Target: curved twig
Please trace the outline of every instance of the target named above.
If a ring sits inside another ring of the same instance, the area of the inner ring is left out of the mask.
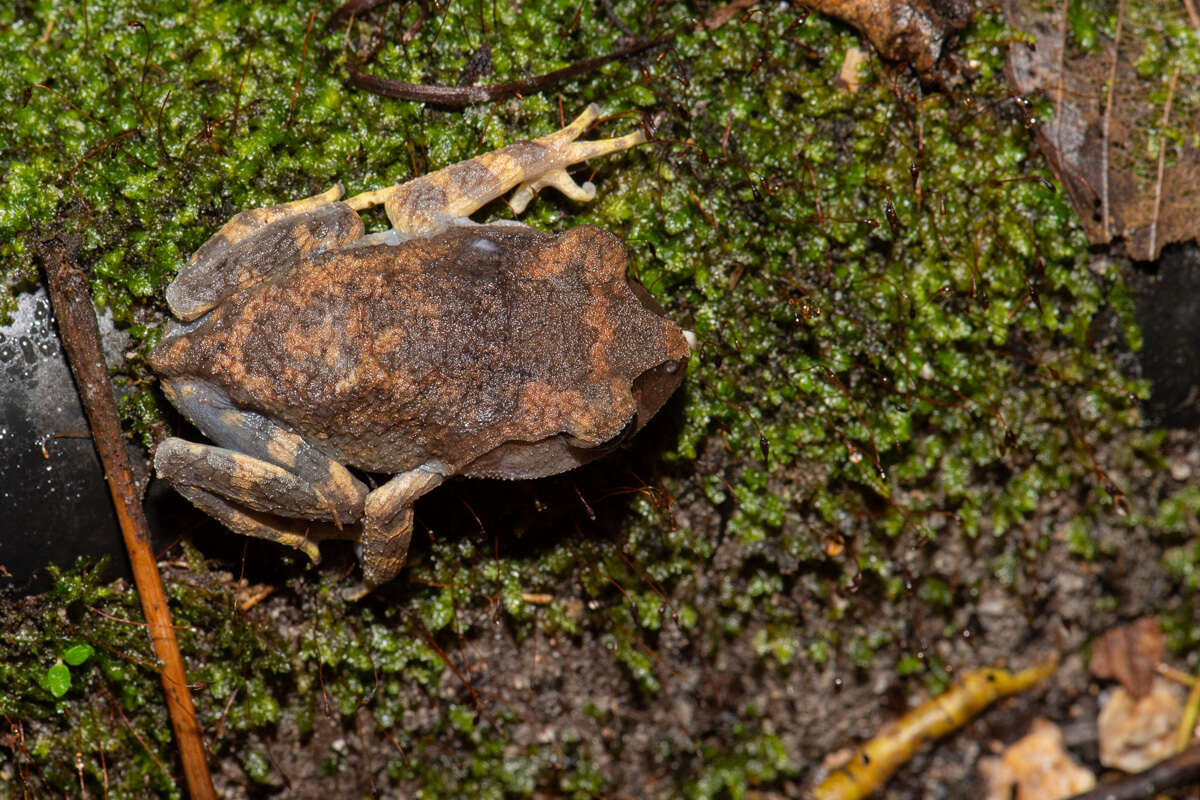
[[[452,108],[459,108],[478,103],[489,102],[517,95],[530,94],[548,89],[607,64],[657,47],[673,39],[675,34],[667,34],[648,41],[639,42],[603,55],[579,61],[560,69],[527,79],[481,86],[463,86],[459,87],[401,82],[382,78],[363,72],[354,64],[347,66],[350,82],[358,87],[383,96]]]

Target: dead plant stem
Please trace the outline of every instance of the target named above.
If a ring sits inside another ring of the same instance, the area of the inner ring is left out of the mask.
[[[38,244],[57,324],[105,472],[132,567],[135,581],[155,653],[162,666],[160,674],[191,800],[213,800],[215,795],[194,708],[149,535],[119,421],[114,395],[102,353],[99,331],[85,276],[74,263],[73,243],[58,235]]]

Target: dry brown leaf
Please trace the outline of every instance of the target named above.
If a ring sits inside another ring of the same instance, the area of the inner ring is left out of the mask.
[[[1092,244],[1104,244],[1123,238],[1127,253],[1136,260],[1154,260],[1166,244],[1197,238],[1200,229],[1200,97],[1195,68],[1171,41],[1171,36],[1187,36],[1190,23],[1184,3],[1173,0],[1118,1],[1116,6],[1077,6],[1070,15],[1067,0],[1044,4],[1030,0],[1005,0],[1008,23],[1036,38],[1036,47],[1018,42],[1009,49],[1008,76],[1016,92],[1025,95],[1040,94],[1049,100],[1054,116],[1036,130],[1039,145],[1067,192]]]
[[[1056,725],[1044,719],[1034,719],[1030,733],[1007,748],[1001,756],[981,759],[977,767],[987,784],[987,800],[1059,800],[1092,788],[1096,783],[1095,777],[1090,771],[1076,763],[1064,747],[1062,733]]]
[[[1141,772],[1173,753],[1175,729],[1182,714],[1181,690],[1174,684],[1161,678],[1155,678],[1150,694],[1137,701],[1122,687],[1116,688],[1104,704],[1098,718],[1100,761],[1106,766],[1130,772]]]
[[[857,28],[875,47],[884,58],[909,63],[920,73],[931,73],[937,65],[947,37],[968,24],[975,10],[974,0],[803,0],[805,5],[821,13],[836,17]]]
[[[1090,668],[1092,674],[1099,678],[1117,680],[1136,699],[1144,698],[1151,690],[1155,667],[1163,657],[1165,646],[1164,636],[1157,617],[1143,617],[1129,624],[1109,630],[1094,643]]]

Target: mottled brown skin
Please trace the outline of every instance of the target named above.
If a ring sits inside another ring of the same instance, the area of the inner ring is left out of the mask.
[[[619,238],[589,225],[551,236],[518,224],[474,225],[462,217],[517,184],[519,194],[568,181],[564,163],[634,145],[641,137],[575,143],[595,112],[592,108],[570,127],[541,140],[511,146],[398,187],[339,201],[340,191],[237,216],[198,252],[167,293],[174,312],[190,323],[167,332],[150,357],[168,396],[218,447],[169,438],[156,453],[157,470],[189,499],[236,531],[292,545],[317,558],[316,540],[331,537],[359,539],[367,591],[392,578],[402,566],[411,534],[413,501],[451,475],[528,479],[561,472],[591,460],[646,423],[680,383],[690,349],[683,333],[627,274],[629,259]],[[356,210],[382,202],[395,230],[366,238]],[[372,492],[345,466],[398,476]],[[572,184],[569,193],[591,196],[595,189]]]
[[[213,309],[188,333],[164,340],[154,352],[152,364],[164,378],[187,377],[218,385],[238,407],[262,413],[314,442],[341,463],[376,472],[402,473],[437,459],[452,473],[507,478],[541,477],[594,458],[594,449],[619,435],[638,414],[633,384],[648,369],[687,358],[686,344],[676,326],[645,306],[626,281],[628,260],[619,239],[600,228],[580,227],[554,237],[516,225],[459,227],[402,245],[379,245],[325,252],[241,293]],[[562,460],[473,468],[478,459],[510,442],[539,442],[552,437],[577,444]]]

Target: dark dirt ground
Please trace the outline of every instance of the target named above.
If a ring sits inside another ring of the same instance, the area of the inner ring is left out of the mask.
[[[785,669],[765,668],[753,645],[756,624],[727,637],[703,623],[690,632],[667,618],[657,636],[642,637],[654,656],[662,689],[657,695],[643,692],[609,654],[611,644],[593,635],[562,636],[537,627],[521,636],[484,609],[472,609],[471,636],[459,641],[452,657],[457,671],[444,671],[441,696],[479,709],[481,716],[500,709],[514,710],[518,721],[506,727],[505,752],[515,755],[566,740],[592,755],[597,768],[612,781],[609,797],[652,797],[703,769],[702,746],[720,747],[746,707],[758,709],[766,727],[803,766],[800,773],[769,782],[753,797],[802,797],[823,755],[864,740],[924,697],[896,676],[892,657],[879,657],[869,669],[836,662],[819,669],[801,658]],[[1151,608],[1173,609],[1179,602],[1158,564],[1166,548],[1180,542],[1147,533],[1144,528],[1112,525],[1095,534],[1110,557],[1089,565],[1068,554],[1062,531],[1080,511],[1080,499],[1066,494],[1045,499],[1018,534],[1033,543],[1048,533],[1052,542],[1007,588],[988,580],[990,558],[1003,550],[998,541],[958,539],[935,547],[902,536],[890,555],[912,576],[940,575],[956,591],[978,580],[993,587],[983,597],[960,597],[950,615],[960,635],[942,637],[943,620],[931,619],[923,605],[879,602],[869,619],[843,621],[843,631],[896,624],[907,636],[892,647],[934,652],[947,665],[1027,665],[1052,650],[1065,654],[1059,670],[1045,685],[1002,701],[955,733],[916,754],[879,796],[907,800],[977,796],[982,790],[975,762],[1025,734],[1033,718],[1044,717],[1062,726],[1073,755],[1099,774],[1096,723],[1098,685],[1086,669],[1086,644],[1096,635]],[[313,731],[303,734],[288,722],[249,736],[246,744],[267,753],[272,765],[270,784],[247,793],[248,779],[235,759],[221,761],[215,773],[223,798],[260,797],[279,792],[288,797],[404,797],[417,786],[387,789],[386,769],[399,750],[364,707],[351,719],[317,714]],[[1162,469],[1109,474],[1127,493],[1131,515],[1150,512],[1163,497],[1200,479],[1200,441],[1191,430],[1171,430],[1161,445]],[[711,573],[700,565],[684,596],[671,595],[674,604],[720,596],[721,560],[734,557],[738,543],[721,537],[722,521],[707,502],[679,502],[676,519],[711,536],[716,547]],[[265,599],[249,613],[295,644],[309,623],[295,595],[285,589]],[[769,604],[795,606],[806,619],[819,619],[824,611],[799,582],[769,597]],[[482,485],[462,482],[450,490],[471,495],[477,512],[495,502],[471,492]],[[433,723],[427,713],[416,712],[399,724],[415,730]],[[435,521],[456,503],[447,496],[424,516]],[[427,707],[423,688],[406,688],[414,708]],[[169,569],[167,580],[196,580],[187,570]],[[327,768],[330,752],[338,754],[336,775]]]

